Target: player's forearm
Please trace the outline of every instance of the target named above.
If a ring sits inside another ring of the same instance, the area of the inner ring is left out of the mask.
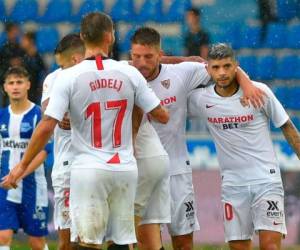
[[[161,59],[161,63],[168,64],[177,64],[183,62],[198,62],[202,63],[206,62],[202,57],[198,56],[190,56],[186,57],[180,56],[163,56]]]
[[[24,173],[21,177],[22,179],[27,176],[33,172],[46,160],[47,156],[47,152],[45,150],[41,150],[36,156],[30,163]]]
[[[41,150],[45,149],[44,148],[51,136],[57,123],[57,121],[47,116],[45,116],[38,125],[34,131],[28,146],[22,159],[21,162],[24,167],[27,168],[31,162]]]
[[[244,70],[239,67],[238,67],[237,71],[236,76],[237,81],[243,90],[246,90],[244,89],[250,86],[252,86],[252,83],[249,77]]]
[[[300,160],[300,137],[299,133],[294,125],[291,120],[288,120],[281,128],[284,135],[286,139],[291,146],[298,157]]]

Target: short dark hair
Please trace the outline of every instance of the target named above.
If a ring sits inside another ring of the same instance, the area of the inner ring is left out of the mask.
[[[195,16],[200,17],[200,10],[199,9],[195,7],[192,7],[188,9],[187,12],[192,12]]]
[[[9,32],[14,28],[19,28],[18,24],[14,22],[9,21],[5,23],[5,32]]]
[[[33,31],[29,31],[25,33],[24,36],[26,37],[30,40],[34,42],[36,41],[36,33]]]
[[[236,60],[234,51],[233,50],[230,45],[223,43],[218,43],[210,46],[208,53],[208,60],[212,59],[213,60],[218,60],[227,58],[231,58],[234,60]]]
[[[20,77],[24,77],[28,79],[30,78],[30,76],[28,72],[24,67],[20,66],[15,66],[8,68],[8,69],[4,74],[4,80],[6,80],[8,76],[13,75],[19,76]]]
[[[98,12],[91,12],[86,15],[82,18],[80,32],[81,32],[81,36],[84,42],[91,44],[95,44],[100,43],[103,41],[104,33],[107,32],[111,32],[113,29],[113,22],[109,15],[104,14],[106,13]]]
[[[149,27],[142,27],[138,29],[137,29],[131,38],[131,44],[138,44],[152,46],[158,46],[160,47],[161,42],[161,38],[159,32],[153,28]]]
[[[58,44],[55,49],[54,51],[54,55],[63,53],[69,50],[76,49],[81,49],[83,54],[85,49],[84,46],[84,44],[80,37],[81,36],[77,33],[72,33],[63,37]]]

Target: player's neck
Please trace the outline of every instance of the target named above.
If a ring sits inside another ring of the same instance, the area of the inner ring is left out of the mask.
[[[96,47],[86,47],[85,58],[89,58],[90,57],[99,55],[107,57],[108,55],[108,48]]]
[[[151,75],[151,76],[147,78],[148,83],[149,82],[157,78],[160,72],[161,68],[161,64],[159,64],[155,69]]]
[[[10,105],[11,109],[14,114],[22,114],[22,113],[30,108],[31,104],[30,100],[29,100],[26,98],[19,100],[10,100]]]
[[[216,84],[215,86],[215,90],[217,94],[223,97],[228,97],[232,96],[238,91],[239,87],[238,83],[235,81],[233,82],[228,86],[224,88],[225,87],[221,87]]]

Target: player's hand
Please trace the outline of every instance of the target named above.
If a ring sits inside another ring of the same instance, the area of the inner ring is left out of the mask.
[[[251,86],[247,86],[244,90],[244,94],[241,100],[241,104],[244,106],[250,106],[250,102],[252,104],[254,108],[259,108],[263,106],[264,104],[264,99],[266,95],[266,94],[264,91],[257,87],[253,85],[249,85]]]
[[[26,168],[25,169],[25,165],[24,167],[20,161],[12,170],[11,170],[9,174],[1,179],[1,181],[0,186],[6,189],[17,188],[17,182],[20,180],[24,173]]]
[[[68,114],[69,113],[65,113],[64,117],[62,121],[58,123],[58,125],[61,129],[66,130],[70,130],[71,128],[70,120]]]
[[[4,176],[1,180],[0,186],[3,188],[8,190],[9,189],[16,188],[17,186],[14,181],[14,177],[9,173],[8,175]]]

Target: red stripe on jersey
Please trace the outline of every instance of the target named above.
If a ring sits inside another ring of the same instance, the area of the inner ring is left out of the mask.
[[[120,160],[119,155],[117,152],[108,162],[107,160],[107,163],[112,164],[120,164]]]
[[[104,69],[103,65],[102,58],[101,56],[96,56],[95,58],[98,71],[99,70],[103,70]]]

